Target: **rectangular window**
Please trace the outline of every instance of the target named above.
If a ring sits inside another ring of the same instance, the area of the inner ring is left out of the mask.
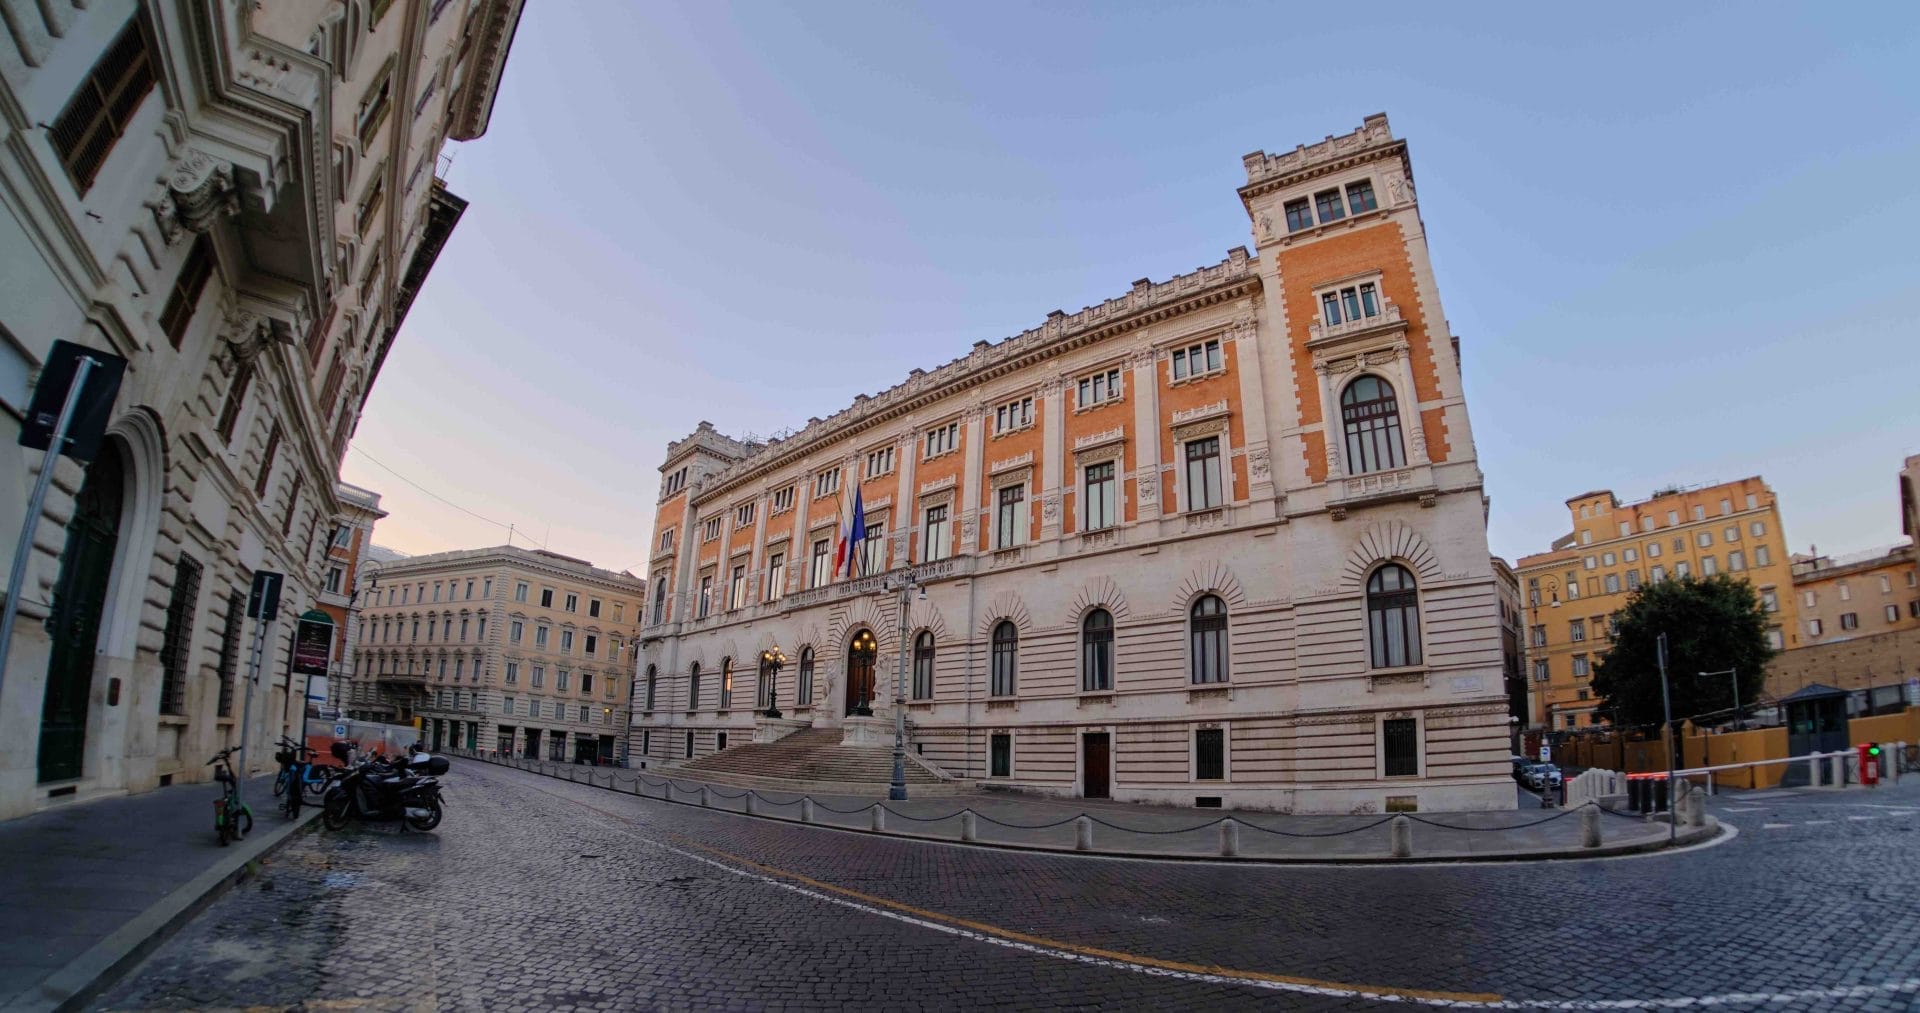
[[[1641,585],[1640,571],[1637,569],[1626,570],[1625,579],[1625,586],[1629,591],[1638,589]]]
[[[1319,222],[1324,224],[1339,220],[1346,216],[1340,192],[1336,188],[1316,193],[1314,199]]]
[[[1784,640],[1781,628],[1777,627],[1768,627],[1765,634],[1768,645],[1772,650],[1779,651],[1784,649]]]
[[[709,615],[712,607],[713,577],[710,573],[700,578],[699,595],[696,618],[704,618]]]
[[[1212,728],[1208,729],[1197,729],[1195,733],[1195,780],[1223,780],[1225,776],[1225,738],[1223,729]]]
[[[571,630],[562,630],[560,640],[560,652],[564,654],[571,654],[573,649],[575,638],[575,633]]]
[[[217,664],[216,673],[218,686],[216,715],[220,717],[231,717],[235,686],[238,669],[247,598],[247,592],[236,590],[229,594]]]
[[[198,609],[197,603],[202,570],[200,563],[182,552],[177,559],[173,584],[170,594],[159,659],[164,670],[159,705],[159,712],[172,715],[184,715],[192,628]]]
[[[588,615],[592,618],[596,618],[600,617],[602,608],[602,602],[597,599],[589,599]]]
[[[554,593],[551,588],[542,588],[540,593],[539,604],[541,608],[548,609],[552,609]]]
[[[1899,622],[1899,611],[1896,605],[1888,604],[1884,608],[1885,621],[1890,624]]]
[[[1738,542],[1741,536],[1739,527],[1736,525],[1725,528],[1723,534],[1723,540],[1728,543]]]
[[[957,449],[958,427],[957,421],[926,431],[924,458],[931,458]]]
[[[1351,213],[1356,215],[1376,208],[1377,204],[1370,179],[1348,184],[1346,191],[1349,209]]]
[[[667,477],[663,483],[662,495],[668,495],[676,492],[685,486],[688,475],[688,467],[682,467]]]
[[[771,513],[778,514],[792,508],[794,501],[794,489],[790,486],[774,491],[771,495],[770,501],[771,507]]]
[[[1618,573],[1610,573],[1604,576],[1604,587],[1607,594],[1620,593],[1621,587],[1621,579]]]
[[[943,504],[928,508],[925,513],[925,522],[923,530],[922,562],[931,562],[947,558],[951,553],[951,540],[947,506]]]
[[[860,547],[860,564],[862,574],[872,574],[885,570],[886,554],[886,532],[884,523],[869,523],[866,528],[865,536]]]
[[[1417,776],[1419,772],[1417,721],[1412,718],[1386,719],[1382,724],[1383,750],[1383,774],[1390,777],[1401,776]]]
[[[1838,584],[1838,596],[1840,601],[1851,601],[1850,586],[1843,582]]]
[[[995,549],[1011,548],[1023,542],[1026,531],[1025,485],[1013,485],[1000,488],[997,492],[997,503],[995,533]]]
[[[1534,680],[1538,682],[1547,682],[1550,678],[1550,673],[1549,664],[1545,659],[1535,660],[1533,670]]]
[[[1077,382],[1077,406],[1083,409],[1106,403],[1120,398],[1123,392],[1120,368],[1115,367],[1105,371],[1081,378]]]
[[[509,639],[511,643],[518,644],[523,641],[524,625],[521,621],[512,621],[510,624],[510,630]]]
[[[1014,431],[1026,428],[1032,425],[1034,418],[1032,396],[1027,396],[999,406],[995,409],[995,430],[996,434]]]
[[[1572,658],[1572,672],[1575,678],[1584,678],[1590,676],[1590,669],[1588,655],[1584,654],[1575,654]]]
[[[547,647],[549,642],[550,628],[545,626],[536,626],[535,646],[539,648],[543,648]]]
[[[1312,227],[1314,223],[1312,216],[1309,199],[1300,198],[1288,202],[1284,205],[1287,227],[1289,233]]]
[[[722,517],[715,516],[706,520],[703,525],[702,538],[703,543],[716,540],[722,535]]]
[[[567,593],[564,599],[563,610],[570,613],[574,613],[578,611],[579,596],[575,593]]]
[[[1084,514],[1086,530],[1092,531],[1110,527],[1116,523],[1117,494],[1116,463],[1109,461],[1090,465],[1085,469],[1084,484]]]
[[[891,473],[894,469],[894,448],[890,446],[867,453],[865,478],[872,479]]]
[[[535,688],[540,688],[544,687],[545,681],[545,671],[544,666],[538,665],[533,665],[530,670],[531,686]]]
[[[529,585],[525,582],[517,582],[514,597],[514,601],[523,603],[528,601]]]
[[[728,610],[737,610],[745,605],[747,585],[745,565],[736,565],[732,568],[729,589]]]
[[[809,587],[815,588],[824,586],[829,582],[831,574],[832,557],[829,539],[814,541],[810,560]]]
[[[1840,615],[1840,627],[1844,630],[1854,630],[1858,628],[1858,620],[1857,613],[1847,612]]]
[[[517,684],[519,667],[518,663],[509,661],[505,663],[504,672],[504,682],[509,685]]]
[[[1007,733],[995,733],[990,736],[989,777],[1011,777],[1011,735]]]
[[[1173,350],[1171,357],[1172,380],[1179,380],[1212,372],[1224,368],[1220,340],[1214,339],[1184,348]]]
[[[1531,627],[1530,632],[1530,642],[1533,647],[1545,647],[1547,642],[1546,626],[1543,624],[1536,624]]]
[[[1658,583],[1666,579],[1666,571],[1663,565],[1655,565],[1650,568],[1649,576],[1652,583]]]
[[[1713,545],[1713,540],[1710,531],[1704,531],[1697,532],[1696,539],[1697,547],[1708,548]]]
[[[49,127],[48,139],[77,191],[84,197],[102,165],[155,83],[150,53],[136,13],[96,63]]]
[[[1779,612],[1778,598],[1775,589],[1769,587],[1760,589],[1760,599],[1764,611],[1770,613]]]
[[[762,600],[771,601],[776,600],[782,596],[786,578],[784,553],[772,553],[769,558],[765,590]]]
[[[1186,459],[1186,484],[1187,506],[1189,510],[1206,510],[1220,506],[1223,501],[1221,482],[1220,442],[1217,436],[1185,443]]]
[[[231,442],[245,396],[253,378],[254,358],[243,359],[235,368],[233,378],[230,383],[224,404],[215,429],[224,442]]]
[[[1728,561],[1728,569],[1732,572],[1739,572],[1746,570],[1746,565],[1744,552],[1737,550],[1729,552]]]
[[[501,711],[503,715],[512,716],[515,712],[515,698],[511,696],[503,696],[502,700]]]
[[[555,687],[557,692],[565,692],[569,690],[571,673],[568,669],[561,668],[556,670],[556,682]]]
[[[1766,566],[1770,565],[1770,550],[1766,545],[1756,546],[1754,553],[1755,566]]]
[[[1763,537],[1765,534],[1765,525],[1763,521],[1755,520],[1750,523],[1749,528],[1750,534],[1754,537]]]
[[[187,327],[208,282],[213,275],[215,263],[211,245],[204,234],[196,237],[186,260],[176,278],[158,322],[175,350],[181,348]]]
[[[756,504],[749,502],[739,505],[736,509],[735,526],[741,528],[753,525]]]
[[[1810,636],[1815,637],[1821,636],[1823,632],[1823,625],[1821,619],[1816,618],[1808,620],[1808,628]]]
[[[1584,619],[1574,619],[1569,622],[1569,640],[1576,642],[1580,642],[1586,640],[1586,623]]]
[[[1712,555],[1703,555],[1700,560],[1700,567],[1702,576],[1712,576],[1718,572],[1718,566],[1716,558]]]
[[[840,470],[837,466],[818,473],[814,479],[814,497],[817,498],[829,495],[837,491],[840,484]]]

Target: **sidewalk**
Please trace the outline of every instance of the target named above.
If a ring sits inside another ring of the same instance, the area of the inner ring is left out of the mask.
[[[883,830],[891,836],[963,841],[963,809],[975,814],[972,843],[1018,848],[1176,859],[1221,858],[1223,820],[1230,818],[1238,825],[1235,857],[1255,861],[1304,862],[1392,862],[1392,815],[1306,816],[1241,811],[1223,812],[1117,802],[978,791],[895,802],[876,796],[812,794],[811,824],[871,832],[874,805],[884,805]],[[1407,814],[1412,826],[1412,860],[1455,861],[1591,857],[1668,847],[1668,824],[1602,811],[1602,847],[1584,848],[1578,809],[1539,809],[1536,796],[1520,792],[1521,808],[1503,812]],[[722,811],[748,813],[749,789],[633,770],[518,760],[504,766],[580,783],[698,806],[704,789],[707,807]],[[802,822],[802,795],[775,790],[753,791],[751,815]],[[1718,833],[1716,822],[1703,828],[1681,827],[1677,843],[1693,843]],[[1079,848],[1079,818],[1088,817],[1089,848]]]
[[[214,835],[212,805],[218,791],[213,782],[160,788],[146,793],[72,804],[0,824],[0,936],[9,942],[0,952],[0,1010],[44,1010],[79,1004],[143,956],[242,874],[246,867],[320,814],[317,806],[306,807],[298,824],[281,817],[271,791],[272,775],[262,775],[243,784],[243,798],[254,813],[254,830],[244,841],[222,848]]]

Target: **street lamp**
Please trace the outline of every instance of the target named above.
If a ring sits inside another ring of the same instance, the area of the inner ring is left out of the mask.
[[[1709,677],[1725,675],[1731,677],[1734,706],[1733,724],[1738,729],[1742,709],[1740,703],[1737,668],[1730,668],[1726,670],[1696,673],[1701,677]]]
[[[894,736],[892,777],[888,800],[899,801],[907,799],[904,765],[905,746],[904,733],[905,691],[905,676],[908,659],[909,607],[911,593],[918,588],[920,600],[925,600],[925,589],[914,580],[911,571],[903,569],[888,578],[887,589],[899,592],[898,623],[899,650],[896,665],[896,690],[894,698]]]
[[[761,666],[767,680],[767,708],[763,715],[769,718],[778,719],[784,717],[777,706],[777,679],[778,673],[788,660],[779,646],[775,646],[762,651],[760,656]]]

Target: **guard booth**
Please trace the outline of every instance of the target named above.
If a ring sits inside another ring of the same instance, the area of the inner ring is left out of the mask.
[[[1814,682],[1777,702],[1786,717],[1788,732],[1788,755],[1794,758],[1849,749],[1847,717],[1847,691]],[[1786,765],[1780,787],[1796,787],[1809,785],[1807,764],[1791,763]]]

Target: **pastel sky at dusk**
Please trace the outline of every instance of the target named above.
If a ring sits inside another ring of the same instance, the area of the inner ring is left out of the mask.
[[[345,462],[344,477],[385,497],[375,541],[412,554],[498,543],[546,545],[611,568],[642,570],[665,446],[706,418],[733,435],[793,428],[969,349],[1125,291],[1135,278],[1167,279],[1254,243],[1234,188],[1245,181],[1240,156],[1347,132],[1378,110],[1409,143],[1444,309],[1462,345],[1468,403],[1491,504],[1490,547],[1507,558],[1542,550],[1568,527],[1564,499],[1597,487],[1637,500],[1660,486],[1764,475],[1780,494],[1792,548],[1846,553],[1901,541],[1894,472],[1920,444],[1920,5],[1375,5],[1332,13],[1265,4],[562,3],[531,3],[518,31],[488,135],[455,151],[448,185],[472,202],[400,333]]]

